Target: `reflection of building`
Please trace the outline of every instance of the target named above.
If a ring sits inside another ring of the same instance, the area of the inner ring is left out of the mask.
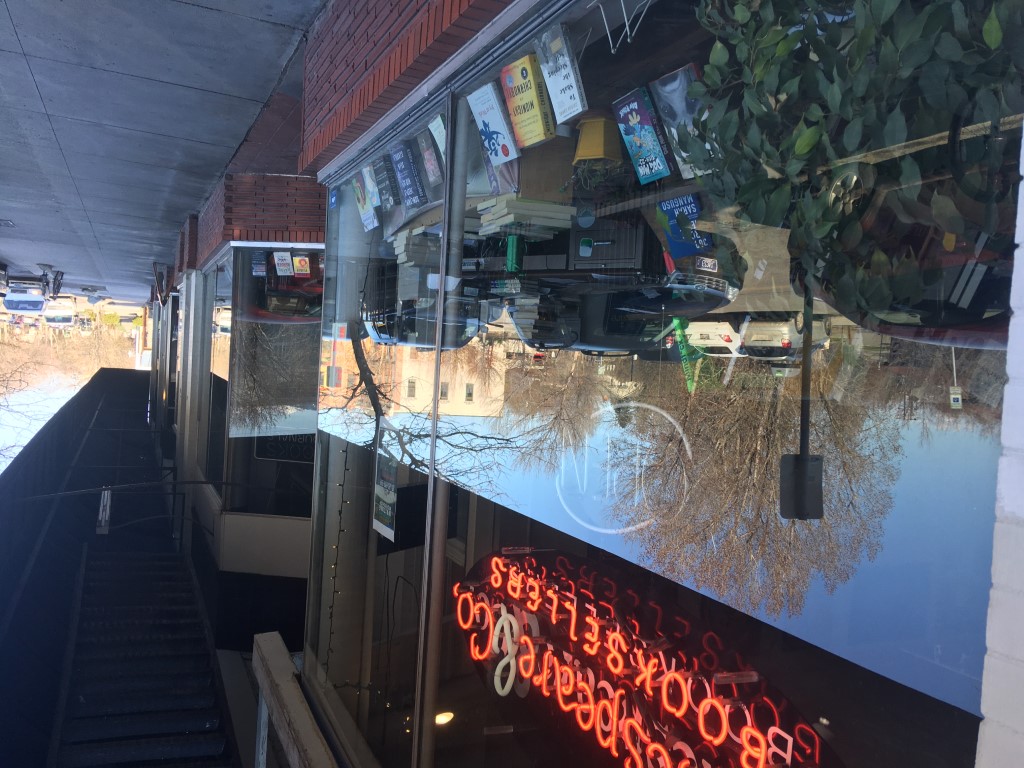
[[[911,373],[931,386],[945,385],[940,365],[905,359],[883,372],[881,356],[860,355],[849,332],[816,358],[810,445],[824,456],[828,510],[824,522],[783,523],[778,516],[778,465],[800,442],[799,376],[780,381],[748,360],[678,358],[666,352],[660,286],[588,261],[628,229],[642,192],[646,227],[659,227],[654,199],[694,193],[696,182],[679,177],[641,189],[629,165],[583,184],[562,138],[522,150],[521,161],[485,166],[473,121],[461,98],[528,53],[539,22],[564,21],[566,44],[588,46],[578,61],[591,106],[600,107],[706,54],[712,39],[694,23],[691,7],[668,0],[653,4],[630,42],[611,55],[599,13],[582,3],[515,3],[499,18],[492,3],[470,1],[455,17],[412,9],[402,26],[384,12],[361,21],[369,39],[347,68],[351,4],[328,2],[305,48],[304,134],[290,144],[303,175],[228,172],[181,231],[180,259],[155,310],[154,416],[165,458],[185,487],[182,524],[223,651],[249,649],[253,633],[276,627],[302,659],[303,699],[289,662],[269,653],[263,636],[254,661],[274,730],[287,746],[304,723],[307,748],[354,765],[548,765],[568,759],[589,765],[871,765],[970,763],[975,753],[992,532],[985,527],[994,503],[992,440],[969,409],[928,447],[895,414]],[[612,344],[528,346],[510,334],[496,340],[494,307],[527,307],[531,264],[551,266],[535,290],[549,308],[571,294],[572,272],[630,284],[621,303],[601,299],[571,314],[580,336],[654,315],[659,326],[638,352],[627,327]],[[751,228],[739,248],[748,269],[734,311],[795,311],[782,230]],[[368,262],[418,258],[396,234],[406,226],[468,235],[423,257],[428,267],[394,290],[367,279]],[[994,666],[1016,672],[1013,573],[998,571],[989,629]],[[351,191],[368,166],[394,185],[391,207],[369,229]],[[477,204],[498,195],[515,195],[521,207],[508,221],[482,220]],[[996,687],[983,706],[994,734],[1019,711]],[[703,249],[686,266],[706,287],[723,265]],[[433,345],[451,310],[464,334],[457,344]],[[618,224],[587,234],[587,206]],[[378,534],[376,512],[389,519],[392,537]],[[551,213],[572,201],[575,222]],[[1001,373],[1001,357],[972,360]],[[377,445],[386,419],[388,464]],[[261,119],[251,137],[273,133]]]

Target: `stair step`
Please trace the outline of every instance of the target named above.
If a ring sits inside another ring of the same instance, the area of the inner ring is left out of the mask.
[[[96,766],[117,766],[145,760],[159,759],[163,760],[220,756],[224,751],[227,741],[222,733],[159,738],[147,738],[69,745],[61,748],[58,761],[59,768],[88,768]]]
[[[131,610],[153,604],[160,604],[178,607],[195,606],[194,592],[190,589],[179,589],[172,591],[148,590],[141,588],[137,590],[115,593],[106,592],[89,594],[83,594],[83,611],[91,616],[94,612]]]
[[[198,609],[194,600],[171,605],[148,602],[112,607],[98,605],[94,606],[83,606],[80,613],[81,621],[83,626],[95,622],[123,622],[140,621],[152,618],[194,617],[198,615]]]
[[[179,673],[120,676],[111,676],[79,681],[71,696],[82,695],[88,697],[103,694],[123,694],[135,692],[143,692],[156,693],[161,691],[182,690],[204,690],[213,684],[212,670],[204,673],[196,673],[187,677]]]
[[[161,657],[200,656],[209,651],[204,638],[197,639],[174,639],[159,641],[146,639],[140,642],[86,643],[77,645],[75,653],[75,663],[85,665],[95,661],[129,661]]]
[[[150,616],[149,618],[134,618],[80,621],[78,632],[79,641],[99,642],[121,638],[132,639],[139,637],[158,639],[196,635],[201,637],[204,633],[203,625],[195,616],[181,615],[175,617]]]
[[[162,674],[187,674],[204,673],[210,669],[210,660],[208,652],[189,656],[178,656],[135,659],[128,661],[94,661],[88,664],[76,665],[75,672],[76,678],[86,680],[107,677]]]
[[[179,690],[147,691],[132,693],[117,692],[89,694],[78,692],[68,701],[68,712],[70,717],[74,718],[108,716],[211,708],[216,705],[215,693],[212,687]]]
[[[66,723],[61,735],[62,742],[69,743],[166,735],[216,732],[220,727],[220,713],[216,708],[179,711],[155,712],[138,714],[75,718]]]

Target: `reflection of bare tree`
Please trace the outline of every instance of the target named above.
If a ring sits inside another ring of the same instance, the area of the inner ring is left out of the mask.
[[[314,410],[316,401],[319,325],[306,323],[292,324],[274,324],[236,320],[233,341],[237,346],[236,365],[231,378],[232,391],[230,424],[232,429],[251,431],[272,429],[291,409]]]
[[[506,374],[506,397],[503,423],[506,433],[529,435],[530,450],[520,454],[519,465],[525,469],[556,466],[565,451],[573,451],[584,445],[596,427],[598,408],[610,395],[608,380],[600,374],[594,360],[577,353],[550,351],[541,365],[534,365],[526,355],[520,363],[509,368]]]
[[[680,380],[666,389],[664,373],[640,366],[639,376],[649,378],[646,393],[681,425],[693,449],[693,466],[680,468],[676,452],[660,452],[650,462],[643,499],[637,506],[632,491],[621,500],[627,523],[652,517],[655,522],[632,533],[652,567],[676,579],[687,581],[746,611],[761,609],[771,615],[800,612],[811,579],[821,578],[829,592],[850,578],[863,557],[873,558],[878,550],[884,519],[892,508],[891,488],[899,473],[893,462],[900,450],[898,425],[890,410],[861,406],[864,384],[863,369],[840,402],[827,398],[839,365],[824,366],[814,372],[811,450],[825,455],[825,515],[823,521],[795,523],[779,517],[779,467],[781,454],[797,451],[799,427],[799,381],[774,379],[765,365],[739,360],[728,388],[699,388],[696,397],[685,397],[685,383]],[[662,444],[679,438],[663,419],[634,424],[649,444]]]
[[[501,371],[497,358],[499,351],[499,345],[477,339],[462,347],[445,351],[441,357],[441,370],[444,378],[453,379],[460,377],[476,382],[485,391],[500,379]]]

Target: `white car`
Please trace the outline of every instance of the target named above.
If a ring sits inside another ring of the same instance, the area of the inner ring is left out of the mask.
[[[747,356],[771,363],[799,359],[802,353],[804,324],[803,313],[796,313],[786,318],[774,319],[751,319],[744,332],[742,348]],[[812,349],[827,348],[830,342],[831,318],[827,316],[815,316],[812,329]]]
[[[49,279],[45,276],[19,276],[9,275],[8,280],[8,292],[3,298],[4,309],[12,315],[30,317],[41,317],[47,306],[49,291]]]
[[[686,334],[690,345],[699,349],[707,356],[716,357],[734,357],[745,356],[741,339],[742,318],[723,315],[718,319],[708,319],[691,321],[686,329]]]

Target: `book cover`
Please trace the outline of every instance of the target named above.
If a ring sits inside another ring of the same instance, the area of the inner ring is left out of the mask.
[[[413,209],[421,207],[429,201],[419,171],[416,166],[414,154],[409,142],[402,141],[392,146],[389,151],[393,165],[400,197],[407,209]]]
[[[438,114],[428,124],[428,128],[433,137],[438,149],[441,159],[442,165],[445,161],[446,143],[447,140],[445,124],[442,115]]]
[[[372,206],[377,207],[381,206],[381,201],[372,166],[364,166],[361,171],[366,191],[367,196]]]
[[[426,174],[429,185],[434,186],[440,185],[444,179],[443,174],[431,134],[427,129],[417,134],[416,139]]]
[[[356,204],[364,230],[369,231],[377,227],[379,223],[373,206],[367,192],[364,177],[361,172],[353,176],[352,183]]]
[[[555,118],[558,123],[563,123],[587,110],[588,106],[576,59],[570,44],[566,28],[560,24],[555,24],[544,31],[535,41],[535,47],[539,63]]]
[[[292,257],[292,263],[294,274],[295,276],[306,277],[311,276],[311,270],[309,257],[305,255],[296,255]]]
[[[520,148],[526,148],[540,143],[554,137],[556,125],[536,54],[529,54],[502,68],[501,81],[506,104],[508,108],[516,143]]]
[[[702,212],[698,196],[690,194],[680,196],[659,202],[657,218],[666,236],[669,252],[674,259],[699,253],[705,253],[712,250],[711,235],[696,228],[695,224]]]
[[[486,158],[492,166],[497,166],[519,157],[519,153],[513,138],[513,132],[495,84],[490,82],[468,95],[467,100],[479,131]]]
[[[672,173],[671,151],[668,146],[646,88],[641,86],[612,103],[616,121],[641,184],[645,184],[668,176]]]
[[[372,164],[373,173],[380,200],[381,208],[385,211],[389,211],[400,203],[398,187],[393,165],[389,156],[385,155],[374,160]]]
[[[273,253],[275,269],[278,276],[290,276],[294,275],[290,253],[286,251]]]
[[[254,277],[265,277],[267,274],[267,253],[262,251],[257,251],[252,254],[251,268],[251,272]]]
[[[699,80],[702,74],[696,65],[691,63],[665,75],[650,83],[650,91],[659,117],[664,127],[667,139],[677,166],[684,179],[693,178],[696,174],[680,144],[680,136],[693,131],[693,119],[703,109],[700,100],[688,97],[687,92],[690,84]]]

